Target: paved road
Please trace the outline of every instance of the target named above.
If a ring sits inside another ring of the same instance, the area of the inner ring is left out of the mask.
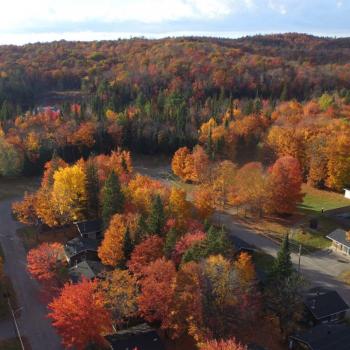
[[[336,279],[336,278],[342,271],[350,269],[350,263],[334,253],[327,251],[321,251],[308,255],[302,255],[301,260],[301,272],[310,282],[314,286],[320,286],[336,290],[350,306],[350,286],[347,285]],[[279,249],[279,245],[270,239],[243,226],[234,222],[234,217],[228,214],[218,213],[214,217],[215,221],[225,225],[231,234],[273,256],[276,256]],[[293,253],[292,254],[292,261],[297,267],[298,263],[298,255]]]
[[[26,253],[21,241],[16,234],[16,229],[21,225],[11,218],[11,200],[0,201],[0,242],[5,254],[5,272],[10,278],[15,290],[19,306],[23,308],[18,322],[20,330],[27,338],[31,346],[32,350],[59,350],[63,349],[58,336],[55,332],[47,316],[47,308],[40,302],[39,297],[40,288],[36,281],[30,278],[26,270]]]

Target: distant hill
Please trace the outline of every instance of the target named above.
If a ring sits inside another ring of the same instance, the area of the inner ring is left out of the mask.
[[[145,97],[150,98],[162,91],[166,94],[177,92],[195,101],[204,100],[209,96],[224,94],[239,98],[260,96],[266,98],[279,98],[282,93],[288,98],[306,99],[323,92],[350,88],[350,38],[324,38],[301,34],[260,35],[235,39],[196,37],[186,37],[151,40],[139,38],[127,40],[88,42],[69,42],[65,41],[31,44],[20,46],[0,46],[0,105],[6,100],[24,107],[33,105],[37,97],[49,91],[81,90],[95,92],[104,81],[118,87],[118,93],[133,100],[140,91]]]

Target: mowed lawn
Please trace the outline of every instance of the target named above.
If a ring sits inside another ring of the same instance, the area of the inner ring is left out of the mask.
[[[345,198],[343,194],[322,190],[315,189],[307,185],[303,185],[303,191],[305,194],[302,205],[300,204],[299,209],[301,213],[306,214],[304,222],[302,223],[303,229],[293,234],[291,238],[296,244],[301,243],[306,250],[311,252],[320,249],[324,249],[330,246],[331,244],[330,240],[325,237],[335,229],[340,227],[339,223],[331,217],[322,214],[322,208],[324,211],[346,207],[350,207],[350,200]],[[317,230],[313,230],[309,228],[309,218],[318,218],[318,226],[319,226]]]
[[[311,187],[307,185],[303,185],[302,191],[305,195],[302,203],[299,207],[300,210],[306,213],[321,213],[322,209],[327,210],[334,209],[342,207],[350,206],[350,199],[345,198],[343,194],[322,190],[316,189]]]

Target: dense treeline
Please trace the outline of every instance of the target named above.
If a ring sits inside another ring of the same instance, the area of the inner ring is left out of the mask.
[[[114,96],[112,103],[117,103],[120,110],[140,95],[152,104],[163,96],[171,96],[184,99],[187,108],[195,108],[205,102],[208,97],[212,98],[221,94],[238,98],[260,96],[266,98],[278,98],[282,95],[287,98],[305,99],[325,91],[349,88],[349,74],[350,40],[322,38],[296,34],[248,37],[236,40],[211,38],[185,38],[154,40],[139,39],[95,42],[68,42],[64,41],[42,44],[33,44],[22,46],[0,46],[0,104],[7,100],[15,111],[18,106],[24,109],[34,106],[43,92],[55,90],[82,90],[95,93],[108,81]]]
[[[56,151],[65,161],[72,162],[91,153],[107,153],[118,147],[127,148],[137,152],[173,154],[178,148],[185,146],[191,148],[197,143],[202,144],[211,158],[227,158],[237,163],[258,160],[269,166],[279,157],[288,155],[297,159],[301,165],[304,179],[316,186],[340,189],[350,184],[347,174],[350,162],[345,153],[349,135],[350,78],[349,73],[350,43],[348,39],[317,38],[305,35],[288,34],[280,35],[248,37],[236,40],[212,38],[186,38],[155,40],[140,39],[96,42],[59,42],[21,46],[0,46],[0,175],[13,175],[25,169],[25,174],[37,173]],[[39,105],[55,90],[59,91],[61,102],[45,109]]]

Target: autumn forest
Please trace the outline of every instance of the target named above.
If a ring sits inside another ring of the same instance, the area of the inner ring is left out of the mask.
[[[27,246],[27,272],[39,283],[53,327],[67,349],[108,349],[108,335],[145,323],[154,327],[168,350],[248,350],[257,345],[273,350],[286,349],[290,335],[307,326],[303,322],[303,293],[308,282],[293,266],[288,233],[280,237],[277,257],[263,256],[269,263],[261,264],[261,253],[251,247],[240,247],[231,234],[233,225],[226,225],[222,215],[236,215],[240,221],[252,217],[258,224],[267,218],[293,225],[302,215],[299,208],[305,195],[303,187],[336,195],[350,186],[350,39],[333,39],[301,34],[278,34],[230,39],[193,37],[152,40],[138,38],[127,40],[91,42],[57,42],[19,46],[0,46],[0,179],[25,178],[40,179],[35,189],[24,193],[11,204],[13,217],[33,234],[36,243]],[[166,159],[169,175],[152,177],[135,169],[134,158]],[[95,275],[78,274],[81,264],[88,264]],[[95,231],[86,229],[88,224],[99,226]]]

